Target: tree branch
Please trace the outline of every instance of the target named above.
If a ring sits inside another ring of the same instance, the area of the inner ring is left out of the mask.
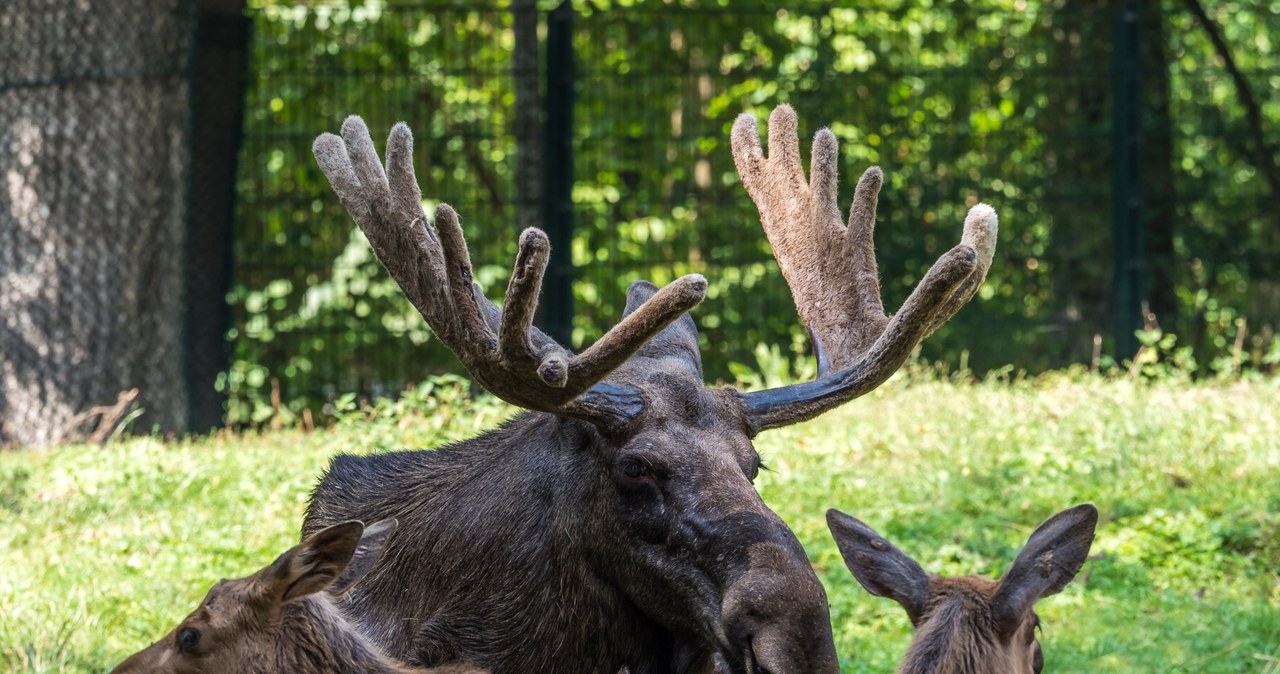
[[[1249,84],[1237,66],[1228,46],[1216,23],[1210,18],[1199,0],[1185,0],[1186,4],[1203,28],[1213,44],[1216,52],[1222,60],[1237,89],[1239,97],[1245,108],[1248,128],[1255,145],[1257,168],[1262,172],[1270,190],[1275,212],[1280,214],[1280,174],[1275,163],[1276,153],[1268,147],[1262,127],[1262,119],[1260,109]]]

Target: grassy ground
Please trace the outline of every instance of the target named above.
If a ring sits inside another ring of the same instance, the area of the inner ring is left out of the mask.
[[[835,506],[868,522],[934,572],[999,574],[1037,523],[1057,510],[1086,500],[1098,504],[1102,517],[1093,556],[1074,585],[1040,604],[1048,672],[1280,672],[1280,381],[1220,385],[1140,384],[1059,375],[1035,382],[965,384],[897,379],[870,396],[809,424],[766,433],[756,444],[773,470],[757,481],[764,499],[796,529],[827,587],[844,672],[892,672],[910,636],[905,615],[894,603],[867,595],[847,573],[825,528],[824,509]],[[309,434],[291,431],[166,443],[141,438],[104,447],[68,447],[0,455],[0,672],[102,671],[171,628],[217,579],[255,571],[293,544],[308,491],[331,455],[343,451],[429,446],[489,428],[510,411],[490,402],[468,407],[445,394],[346,418],[333,429]],[[415,404],[429,407],[419,414],[403,413]]]

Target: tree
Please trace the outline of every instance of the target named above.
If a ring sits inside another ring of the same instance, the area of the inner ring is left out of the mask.
[[[186,428],[187,400],[182,367],[182,275],[190,86],[183,72],[190,54],[194,17],[182,0],[146,0],[126,14],[118,3],[17,0],[4,3],[0,18],[7,27],[0,53],[7,82],[0,90],[0,170],[5,178],[0,203],[0,444],[44,444],[75,437],[103,420],[84,417],[93,406],[116,402],[119,392],[136,387],[146,415],[141,423],[170,432]]]

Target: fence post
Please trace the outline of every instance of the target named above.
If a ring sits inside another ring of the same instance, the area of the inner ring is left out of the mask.
[[[573,40],[574,11],[570,2],[566,0],[548,14],[546,43],[547,87],[544,101],[546,138],[544,162],[544,221],[552,248],[548,271],[544,279],[544,330],[566,347],[571,345],[574,312],[572,284],[574,275],[572,255],[573,228],[573,114],[575,82]]]
[[[1143,295],[1143,255],[1142,132],[1143,96],[1141,38],[1141,0],[1128,0],[1115,9],[1113,15],[1113,42],[1111,76],[1113,105],[1112,124],[1113,165],[1112,228],[1113,271],[1111,292],[1112,332],[1116,359],[1132,357],[1139,347],[1135,332],[1143,326],[1141,306]]]
[[[191,87],[192,156],[199,159],[192,162],[189,177],[187,232],[184,270],[186,294],[184,323],[185,363],[189,429],[200,434],[223,424],[225,395],[214,388],[219,373],[228,369],[229,345],[226,336],[231,319],[226,297],[230,284],[237,156],[241,141],[251,19],[243,14],[244,0],[201,0],[199,8]]]

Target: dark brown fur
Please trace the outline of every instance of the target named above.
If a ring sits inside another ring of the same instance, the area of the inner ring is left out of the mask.
[[[890,597],[903,606],[917,631],[899,669],[899,674],[1033,674],[1043,669],[1043,655],[1035,633],[1040,621],[1033,608],[1036,601],[1057,592],[1078,573],[1086,558],[1093,539],[1098,512],[1092,505],[1084,504],[1059,513],[1042,524],[1031,536],[1027,545],[1000,582],[978,576],[942,577],[926,573],[919,564],[860,521],[834,510],[828,511],[828,523],[849,569],[870,594]]]
[[[760,462],[745,433],[735,392],[702,387],[690,374],[641,356],[617,373],[651,395],[642,422],[624,437],[605,437],[589,424],[541,413],[527,413],[478,438],[429,451],[338,457],[317,488],[308,511],[304,532],[359,514],[368,519],[396,516],[413,535],[401,537],[388,552],[388,560],[349,595],[344,609],[389,653],[423,664],[465,659],[501,672],[613,673],[625,666],[633,673],[709,670],[714,652],[723,645],[737,671],[755,671],[757,662],[773,671],[836,672],[825,596],[798,541],[782,521],[766,507],[750,484]],[[633,480],[624,471],[635,462],[645,467],[642,476]]]
[[[1033,663],[1039,647],[1034,630],[1039,618],[1032,611],[1012,635],[1006,638],[1001,636],[992,612],[992,603],[999,583],[983,577],[935,577],[930,578],[929,601],[899,670],[900,674],[1005,674],[1038,672]]]

